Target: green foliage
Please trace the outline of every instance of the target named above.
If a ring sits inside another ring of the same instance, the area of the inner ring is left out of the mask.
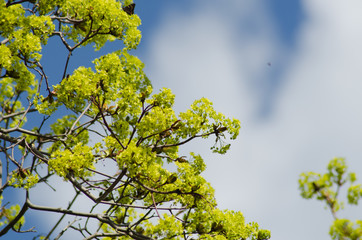
[[[362,188],[361,184],[357,184],[359,185],[351,185],[348,190],[348,196],[347,194],[348,200],[348,201],[350,204],[354,204],[357,205],[360,198],[362,198]]]
[[[37,174],[29,174],[29,172],[23,169],[18,169],[18,171],[14,171],[10,176],[10,178],[8,182],[9,185],[14,187],[16,188],[20,188],[29,189],[33,187],[39,182],[39,178]]]
[[[90,169],[94,169],[94,157],[92,151],[92,149],[88,146],[79,143],[71,150],[66,149],[64,150],[57,150],[51,153],[51,158],[48,163],[50,169],[56,172],[60,176],[66,178],[68,174],[73,175],[77,177],[84,177],[92,175],[88,170]]]
[[[339,195],[341,187],[349,182],[350,185],[347,192],[347,196],[348,204],[357,205],[360,198],[362,198],[362,189],[361,184],[354,185],[354,183],[357,179],[356,174],[352,172],[349,174],[348,169],[344,158],[334,158],[329,163],[327,167],[327,173],[323,174],[313,172],[301,173],[299,181],[299,187],[301,191],[301,195],[303,198],[310,199],[315,197],[316,199],[326,203],[327,207],[331,210],[332,214],[335,219],[330,229],[330,234],[332,239],[345,240],[357,240],[362,238],[362,220],[357,220],[355,224],[350,220],[337,218],[337,212],[344,206],[344,202],[339,199]]]
[[[124,11],[121,11],[122,4],[118,1],[110,0],[105,0],[101,1],[97,0],[59,0],[55,1],[51,0],[47,0],[43,1],[39,1],[39,5],[38,10],[41,15],[45,15],[57,8],[57,17],[68,19],[71,24],[64,24],[60,30],[64,36],[72,41],[76,44],[86,45],[92,43],[98,51],[108,41],[113,41],[117,39],[122,39],[127,49],[136,48],[140,41],[141,37],[141,32],[136,28],[142,23],[137,15],[128,16]],[[90,39],[86,37],[90,35]]]
[[[13,205],[9,207],[11,208],[7,208],[4,206],[2,206],[3,196],[0,196],[0,207],[1,205],[0,214],[0,227],[1,227],[8,224],[16,217],[20,210],[20,206],[16,204],[17,205]],[[21,218],[14,226],[15,229],[20,229],[21,226],[24,225],[25,221],[25,219],[26,218],[22,217]]]
[[[100,0],[43,0],[39,1],[0,1],[0,35],[2,40],[0,46],[0,137],[2,144],[0,151],[6,160],[6,183],[1,189],[12,187],[25,189],[27,194],[22,212],[17,205],[2,212],[5,217],[2,223],[5,227],[0,230],[1,237],[11,228],[15,229],[24,223],[23,216],[27,209],[46,211],[73,215],[87,219],[85,226],[73,224],[66,226],[60,235],[71,228],[80,233],[82,237],[120,239],[245,239],[262,240],[270,238],[270,231],[259,229],[258,223],[246,223],[242,212],[218,209],[213,189],[201,174],[206,168],[206,161],[197,153],[181,153],[179,148],[197,138],[215,138],[215,144],[209,147],[214,153],[225,154],[231,146],[228,141],[236,139],[241,125],[238,120],[226,117],[214,109],[211,101],[206,98],[197,100],[184,112],[176,114],[173,108],[175,96],[170,89],[164,88],[155,93],[150,82],[143,70],[144,65],[139,58],[130,54],[128,50],[137,48],[141,38],[138,26],[142,23],[137,15],[123,9],[127,5],[133,6],[132,1]],[[74,209],[63,209],[55,204],[47,207],[32,205],[28,193],[40,183],[59,177],[72,184],[78,195],[89,198],[94,204],[92,212],[81,213]],[[61,48],[68,53],[61,76],[51,78],[41,64],[42,51],[49,38],[58,38],[62,44]],[[77,48],[92,45],[97,50],[101,49],[108,41],[120,40],[119,50],[104,55],[92,61],[93,66],[87,68],[80,63],[71,74],[67,66]],[[87,227],[87,222],[91,219],[98,221],[100,226],[97,232],[91,232]],[[350,190],[351,202],[358,202],[359,186]],[[109,164],[117,167],[106,171],[98,166]],[[107,211],[94,213],[100,204]]]
[[[333,223],[330,230],[330,234],[332,238],[332,239],[339,240],[357,240],[361,239],[362,235],[362,221],[358,220],[354,223],[351,221],[347,219],[338,219],[333,222]]]

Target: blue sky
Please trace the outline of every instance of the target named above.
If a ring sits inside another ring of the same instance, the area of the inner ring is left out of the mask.
[[[200,152],[204,157],[208,165],[205,176],[215,188],[219,207],[242,211],[248,221],[256,221],[264,228],[272,230],[272,239],[284,240],[329,239],[328,232],[332,217],[320,202],[303,200],[299,195],[297,182],[299,173],[306,171],[324,171],[329,160],[336,156],[346,157],[351,168],[362,178],[362,127],[362,70],[360,63],[362,48],[362,21],[360,11],[362,4],[356,0],[343,1],[331,0],[228,0],[162,1],[136,0],[136,12],[141,17],[143,37],[139,49],[133,52],[146,64],[146,71],[156,90],[162,87],[169,87],[176,95],[176,111],[183,111],[197,98],[206,97],[213,101],[216,110],[241,120],[242,128],[238,140],[233,142],[230,152],[224,156],[211,154],[208,147],[198,143],[182,150]],[[99,53],[93,53],[88,47],[74,52],[73,67],[81,60],[90,63],[93,58],[117,48],[117,44],[111,44]],[[340,216],[354,219],[360,217],[361,208],[346,209]],[[52,59],[51,55],[60,53],[59,49],[48,49],[43,59],[45,63]],[[36,203],[47,202],[35,189],[33,196]],[[49,199],[62,198],[54,193]],[[54,67],[51,74],[57,75]],[[43,216],[45,222],[50,219]]]

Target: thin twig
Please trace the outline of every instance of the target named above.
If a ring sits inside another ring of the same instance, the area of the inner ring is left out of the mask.
[[[84,110],[79,116],[73,124],[71,128],[69,129],[68,134],[71,134],[73,132],[76,125],[79,121],[84,115],[88,110],[90,107],[92,103],[90,102],[86,107]]]
[[[49,239],[50,236],[54,231],[66,215],[67,214],[63,214],[56,224],[55,225],[50,231],[45,238],[45,239]],[[67,208],[67,210],[69,210],[77,198],[80,194],[80,191],[76,191],[76,194],[73,199],[69,204]]]
[[[71,226],[77,221],[79,220],[76,218],[71,222],[60,232],[56,238],[54,238],[54,240],[58,240],[65,232],[66,230],[67,232],[67,229]],[[63,216],[65,216],[64,214]],[[47,239],[46,237],[45,239]]]
[[[161,217],[158,211],[155,201],[154,197],[153,192],[151,192],[151,196],[153,201],[156,212],[159,218],[161,219]]]

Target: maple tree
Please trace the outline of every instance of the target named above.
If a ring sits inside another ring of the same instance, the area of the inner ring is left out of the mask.
[[[344,202],[341,198],[341,190],[344,185],[349,184],[347,191],[347,202],[351,205],[358,205],[358,201],[362,198],[362,185],[355,183],[357,179],[356,173],[348,172],[348,168],[344,158],[334,158],[329,163],[327,167],[327,173],[306,172],[301,174],[299,180],[299,187],[301,192],[301,196],[306,199],[310,199],[314,198],[325,203],[328,209],[330,210],[334,220],[330,228],[330,232],[329,233],[332,239],[337,240],[357,240],[362,238],[362,220],[353,221],[346,218],[340,218],[337,213],[344,207]]]
[[[179,148],[198,138],[215,138],[215,144],[210,148],[214,153],[225,154],[230,146],[226,139],[234,140],[239,132],[240,122],[215,111],[210,100],[203,98],[195,101],[187,111],[176,114],[173,108],[175,98],[170,89],[164,88],[154,94],[151,83],[143,71],[144,64],[128,51],[137,48],[141,38],[141,33],[138,28],[141,22],[134,10],[135,4],[131,1],[101,0],[9,0],[0,2],[0,145],[2,180],[0,191],[2,202],[9,202],[5,192],[11,188],[27,192],[21,205],[9,203],[2,206],[0,216],[0,236],[6,235],[10,230],[15,232],[34,231],[22,229],[28,211],[40,211],[61,216],[58,222],[47,233],[37,236],[42,239],[54,238],[59,239],[66,231],[76,231],[85,239],[101,238],[120,239],[270,239],[270,232],[259,228],[258,223],[246,223],[242,212],[217,209],[213,188],[201,175],[207,165],[199,154],[191,152],[186,156],[182,155]],[[65,209],[58,206],[56,201],[49,202],[53,206],[41,206],[31,201],[31,191],[41,183],[47,183],[53,178],[70,183],[74,188],[75,198],[69,196],[70,206]],[[42,50],[50,38],[60,38],[60,48],[67,53],[61,76],[50,77],[49,70],[42,65]],[[80,61],[74,71],[69,70],[70,59],[79,47],[93,46],[97,52],[109,41],[119,41],[119,49],[92,60],[93,66],[86,68]],[[90,212],[82,212],[72,208],[72,204],[80,195],[90,200],[94,204]],[[63,216],[73,216],[84,220],[79,224],[62,222]],[[98,168],[99,164],[116,166],[112,171]],[[98,222],[98,228],[92,228],[88,223],[91,219]],[[96,206],[103,206],[103,212],[94,211]],[[62,230],[56,233],[57,226],[62,226]]]

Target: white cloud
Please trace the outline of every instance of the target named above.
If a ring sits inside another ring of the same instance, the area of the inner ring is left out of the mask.
[[[361,98],[360,89],[362,89],[362,69],[360,65],[360,57],[362,34],[362,28],[358,27],[362,18],[356,9],[361,8],[361,3],[357,1],[349,1],[349,4],[343,4],[336,1],[329,2],[323,1],[305,1],[309,17],[302,29],[299,40],[299,46],[295,54],[293,66],[286,71],[285,77],[288,81],[279,100],[278,111],[281,121],[288,122],[293,129],[303,128],[298,131],[306,137],[299,142],[310,142],[306,145],[317,143],[332,146],[329,154],[347,154],[351,151],[358,154],[361,132],[360,123],[362,119]],[[328,4],[327,12],[324,6]],[[325,3],[323,8],[321,3]]]
[[[335,1],[304,1],[306,19],[299,32],[296,49],[288,53],[279,45],[270,19],[262,7],[261,1],[236,1],[239,5],[228,8],[229,15],[222,14],[217,1],[209,4],[202,11],[186,13],[174,10],[164,17],[151,42],[149,53],[146,63],[151,80],[156,80],[156,88],[166,86],[171,88],[176,94],[177,110],[184,110],[193,100],[202,96],[206,96],[213,100],[217,109],[229,115],[237,117],[242,121],[243,125],[239,140],[235,142],[229,154],[221,157],[205,153],[206,149],[202,147],[202,151],[208,160],[208,169],[205,175],[216,189],[217,198],[222,208],[238,209],[245,213],[247,220],[260,222],[263,227],[271,228],[274,239],[327,239],[331,215],[317,202],[303,200],[299,195],[297,183],[298,175],[304,171],[324,171],[327,162],[334,156],[345,156],[354,170],[361,174],[361,164],[356,163],[362,158],[361,146],[362,130],[360,126],[362,118],[361,98],[362,72],[360,65],[362,29],[359,25],[362,19],[359,10],[362,4],[358,1],[339,2]],[[271,117],[264,121],[256,121],[256,115],[263,99],[261,87],[268,82],[269,74],[266,64],[270,59],[284,65],[282,82],[286,83],[279,91]],[[213,161],[218,157],[222,161]]]
[[[361,166],[361,160],[362,154],[360,145],[362,136],[361,122],[362,118],[362,111],[361,107],[362,99],[361,91],[362,87],[362,69],[360,65],[360,59],[362,32],[360,25],[362,18],[358,10],[362,7],[360,1],[350,1],[342,3],[337,1],[304,1],[308,18],[300,32],[298,48],[294,56],[294,62],[290,69],[286,70],[285,78],[289,81],[283,90],[278,106],[278,123],[288,131],[295,131],[296,135],[292,138],[297,149],[289,153],[290,159],[304,164],[303,169],[318,170],[324,168],[327,160],[334,156],[345,156],[352,169],[362,175]],[[324,220],[318,216],[308,223],[317,226],[318,222]],[[345,217],[357,217],[355,210]],[[315,231],[321,231],[316,226]]]

